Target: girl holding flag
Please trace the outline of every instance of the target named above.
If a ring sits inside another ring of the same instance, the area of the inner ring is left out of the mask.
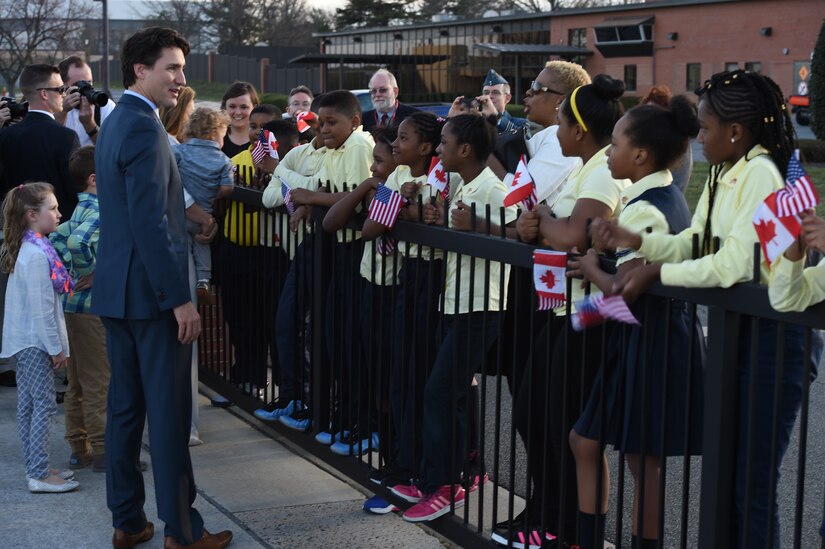
[[[570,444],[576,460],[580,523],[579,542],[582,549],[602,548],[609,490],[608,472],[604,449],[607,443],[626,454],[634,480],[634,511],[645,516],[633,521],[633,547],[644,549],[657,547],[659,519],[659,466],[662,457],[687,454],[695,455],[701,453],[702,373],[703,337],[697,325],[693,326],[695,347],[691,350],[691,326],[685,302],[644,296],[631,306],[634,315],[644,327],[616,325],[608,338],[609,354],[599,373],[584,411],[570,434]],[[683,96],[676,96],[666,108],[656,105],[643,105],[630,110],[615,126],[611,145],[607,151],[609,168],[614,178],[630,180],[633,184],[622,191],[622,209],[617,221],[628,229],[666,234],[677,234],[689,225],[690,213],[683,194],[673,183],[669,168],[678,162],[699,130],[695,107]],[[602,270],[595,249],[578,259],[571,261],[567,277],[580,275],[606,293],[611,293],[614,276]],[[617,264],[619,277],[644,263],[644,257],[631,250],[619,250]],[[690,429],[686,448],[684,428],[687,424]],[[669,426],[661,441],[662,422]],[[686,422],[686,410],[690,411],[690,421]],[[641,521],[644,535],[638,530]]]
[[[504,287],[510,270],[507,265],[448,253],[446,259],[446,274],[443,303],[444,323],[443,337],[423,393],[423,456],[419,485],[395,485],[390,490],[400,497],[416,504],[404,513],[404,519],[413,522],[432,520],[450,512],[452,502],[458,507],[463,506],[465,493],[461,480],[467,425],[468,394],[473,376],[486,351],[496,341],[501,313],[506,303],[502,303],[499,296],[499,286],[502,275]],[[449,226],[453,228],[455,219],[473,204],[481,220],[485,219],[485,206],[497,208],[503,203],[506,187],[485,165],[496,141],[496,126],[485,118],[474,115],[461,115],[450,119],[444,126],[437,151],[444,169],[450,173],[451,197],[459,206],[450,212]],[[427,204],[424,213],[424,220],[429,223],[444,224],[446,211],[443,207]],[[511,223],[515,218],[515,207],[505,210],[505,223]],[[458,447],[451,447],[450,440],[457,442]],[[489,277],[484,276],[489,268]]]
[[[782,92],[771,79],[759,74],[739,70],[716,74],[698,90],[700,130],[698,140],[712,169],[689,227],[678,234],[641,234],[625,229],[614,223],[599,223],[594,229],[595,238],[609,248],[628,248],[639,251],[647,260],[663,262],[641,266],[621,277],[614,285],[614,291],[620,291],[628,302],[632,302],[656,281],[672,286],[697,287],[726,287],[752,279],[753,245],[758,239],[753,222],[754,213],[768,196],[783,186],[783,178],[794,150],[795,135]],[[804,330],[800,326],[761,319],[757,331],[750,330],[752,320],[743,316],[741,320],[738,359],[739,401],[735,504],[738,533],[738,547],[760,549],[780,546],[778,508],[769,509],[771,462],[775,464],[774,478],[778,480],[780,467],[801,402],[804,365]],[[783,336],[784,353],[781,383],[781,405],[778,416],[774,418],[774,402],[777,338]],[[755,432],[775,423],[777,446],[772,450],[773,436]],[[694,235],[699,237],[701,258],[691,259]],[[751,365],[752,338],[758,338],[759,354]],[[768,281],[768,265],[762,260],[760,282]],[[773,537],[768,539],[769,521],[773,521]],[[717,250],[713,243],[716,237],[721,243]]]
[[[566,438],[584,404],[579,395],[588,395],[602,357],[598,352],[584,352],[585,341],[601,341],[603,327],[596,327],[583,333],[573,332],[566,318],[566,307],[557,307],[553,313],[563,321],[552,319],[533,347],[537,350],[528,360],[513,411],[515,427],[525,442],[530,476],[527,483],[533,486],[525,512],[511,520],[497,524],[491,537],[498,543],[537,549],[543,540],[559,536],[564,543],[575,544],[577,503],[576,490],[561,469],[572,470],[574,461]],[[586,249],[588,220],[614,216],[618,209],[622,190],[630,183],[626,180],[615,180],[608,170],[606,153],[614,126],[623,114],[620,98],[624,91],[624,83],[604,75],[597,75],[591,84],[575,88],[561,104],[558,114],[557,138],[565,156],[581,158],[583,166],[572,174],[565,184],[552,209],[542,205],[533,211],[522,214],[517,223],[518,235],[526,242],[538,242],[560,252],[570,252],[573,248]],[[576,283],[572,290],[574,300],[582,298],[584,292]],[[549,365],[543,355],[545,349],[550,349]]]
[[[437,349],[437,310],[431,305],[437,302],[441,292],[443,275],[443,251],[400,241],[391,245],[400,252],[399,289],[394,316],[393,352],[389,396],[393,429],[398,442],[396,452],[382,468],[371,475],[373,481],[390,487],[399,484],[409,484],[414,477],[421,459],[421,398],[430,366],[434,362]],[[392,154],[397,167],[386,180],[385,187],[401,194],[409,201],[398,217],[411,221],[419,221],[421,214],[419,207],[434,200],[440,203],[444,203],[448,174],[437,159],[436,150],[440,142],[443,120],[430,113],[417,112],[404,119],[399,126],[397,137],[392,144]],[[378,239],[384,249],[392,242],[388,226],[368,218],[363,225],[362,238],[366,241]]]

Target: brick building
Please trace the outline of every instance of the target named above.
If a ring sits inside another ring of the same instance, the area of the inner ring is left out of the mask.
[[[736,67],[759,71],[774,78],[787,95],[804,89],[810,74],[810,59],[825,13],[823,0],[650,0],[644,3],[593,8],[560,10],[538,14],[495,15],[472,20],[453,20],[382,28],[356,29],[320,34],[321,52],[302,59],[324,63],[324,87],[365,88],[368,76],[377,66],[387,66],[399,76],[402,98],[408,101],[447,100],[459,93],[477,92],[484,74],[491,67],[505,75],[514,87],[514,99],[520,96],[546,60],[562,58],[580,62],[591,74],[606,73],[625,80],[630,95],[644,93],[654,84],[666,84],[678,93],[695,89],[715,72]]]

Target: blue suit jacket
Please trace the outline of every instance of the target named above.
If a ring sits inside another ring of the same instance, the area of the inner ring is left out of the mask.
[[[181,181],[166,132],[151,107],[136,96],[125,95],[102,125],[96,147],[95,158],[100,215],[100,236],[94,285],[93,313],[105,317],[124,319],[152,319],[160,317],[160,313],[190,301],[188,282],[188,246]]]

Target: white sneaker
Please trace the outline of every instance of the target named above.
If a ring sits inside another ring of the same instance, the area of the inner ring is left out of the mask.
[[[74,480],[67,480],[62,484],[57,485],[44,482],[40,480],[27,477],[28,487],[29,491],[33,493],[59,493],[68,492],[77,489],[80,484]]]

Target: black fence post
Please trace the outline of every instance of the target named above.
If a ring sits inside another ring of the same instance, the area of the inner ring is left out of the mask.
[[[738,413],[737,374],[740,315],[711,305],[708,310],[708,344],[705,374],[705,404],[703,424],[703,453],[698,547],[735,547],[734,510],[736,425]]]
[[[330,418],[330,385],[329,366],[325,344],[325,323],[327,304],[325,297],[331,276],[332,266],[332,243],[336,233],[326,233],[322,228],[323,216],[321,210],[316,207],[312,221],[313,239],[313,270],[311,274],[313,295],[311,320],[312,326],[312,344],[311,371],[313,427],[315,431],[327,430]]]

